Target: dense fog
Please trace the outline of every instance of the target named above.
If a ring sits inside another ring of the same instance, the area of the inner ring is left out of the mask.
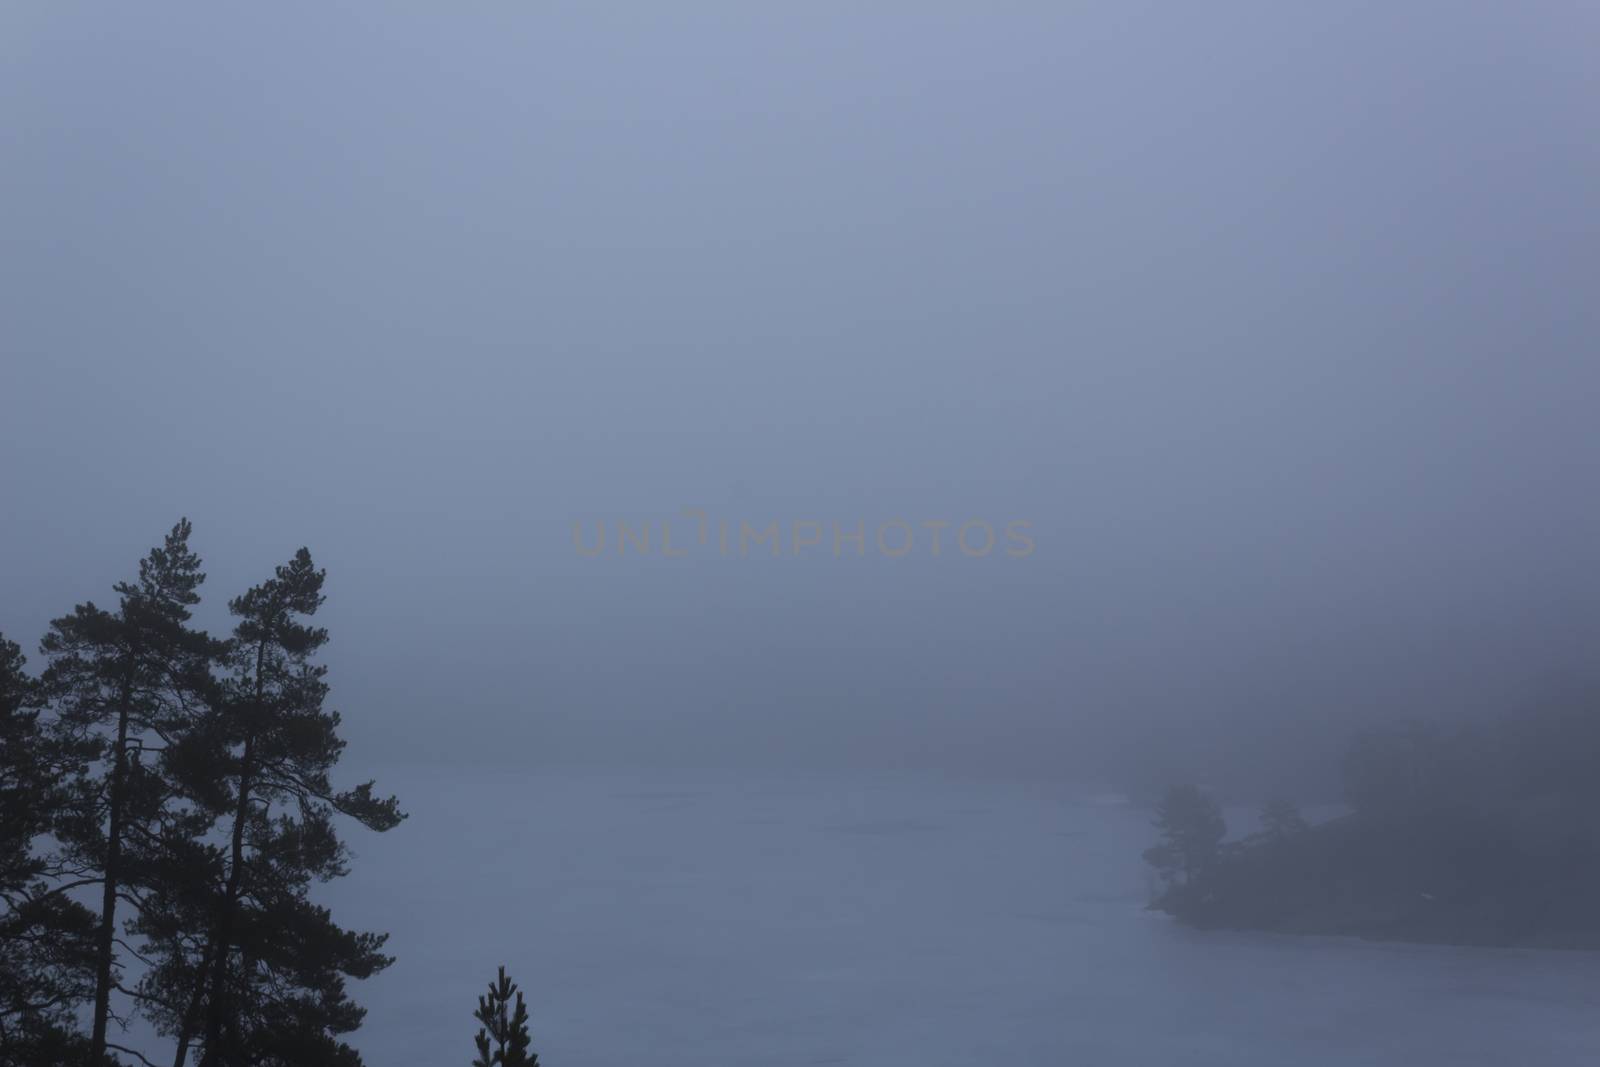
[[[1365,5],[1324,9],[1018,5],[998,11],[953,5],[787,9],[724,4],[621,12],[558,4],[460,14],[416,5],[311,12],[14,8],[3,16],[4,377],[6,629],[30,634],[71,601],[98,596],[180,515],[190,516],[219,597],[303,542],[329,567],[338,699],[366,753],[390,759],[935,764],[1042,773],[1193,759],[1213,778],[1342,731],[1325,724],[1372,713],[1488,711],[1591,674],[1600,510],[1593,486],[1594,188],[1600,174],[1588,52],[1595,19],[1570,5]],[[660,523],[689,540],[687,510],[785,532],[784,555],[660,557]],[[923,521],[1032,523],[1032,555],[933,556]],[[655,522],[654,555],[582,557],[572,525]],[[885,559],[873,534],[898,517],[924,536],[907,558]],[[867,530],[867,558],[834,557],[832,524]],[[826,523],[822,547],[791,551],[793,523]]]
[[[1600,116],[1594,105],[1597,12],[1571,3],[939,4],[128,6],[9,5],[0,18],[0,630],[30,657],[50,620],[111,591],[182,516],[208,575],[195,621],[225,635],[228,602],[305,544],[326,571],[329,705],[343,714],[344,783],[580,775],[922,775],[1087,791],[1149,804],[1171,783],[1196,782],[1227,804],[1347,802],[1340,756],[1360,731],[1423,722],[1436,731],[1591,704],[1600,690],[1600,440],[1597,436]],[[382,848],[415,857],[456,845],[426,786]]]

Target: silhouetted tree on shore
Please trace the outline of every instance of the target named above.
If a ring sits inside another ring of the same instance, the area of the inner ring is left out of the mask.
[[[1156,807],[1156,818],[1152,824],[1161,832],[1162,842],[1144,851],[1144,859],[1158,872],[1166,886],[1164,900],[1172,904],[1189,903],[1196,893],[1198,881],[1216,862],[1226,827],[1217,802],[1208,794],[1195,785],[1179,785],[1169,788]]]
[[[1275,797],[1269,799],[1263,806],[1260,814],[1261,836],[1267,840],[1278,841],[1290,839],[1304,832],[1308,827],[1298,808],[1291,799]]]

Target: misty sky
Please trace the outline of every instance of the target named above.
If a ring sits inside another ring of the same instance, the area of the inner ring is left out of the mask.
[[[108,589],[183,514],[211,573],[206,617],[304,543],[328,569],[333,703],[346,714],[353,762],[741,761],[1087,771],[1160,761],[1201,774],[1331,736],[1361,716],[1491,710],[1588,684],[1600,628],[1600,358],[1599,14],[1578,3],[931,4],[5,5],[0,37],[0,629],[32,650],[48,618]],[[571,524],[672,519],[687,508],[750,523],[1031,522],[1033,554],[834,557],[830,543],[802,555],[579,556]]]

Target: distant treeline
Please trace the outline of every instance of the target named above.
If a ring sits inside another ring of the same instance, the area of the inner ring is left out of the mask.
[[[1600,750],[1600,714],[1578,704],[1553,706],[1503,718],[1487,726],[1445,728],[1418,724],[1361,734],[1349,745],[1340,768],[1350,815],[1308,827],[1291,802],[1279,799],[1263,810],[1261,831],[1230,843],[1216,800],[1192,785],[1171,788],[1156,809],[1161,842],[1145,854],[1163,881],[1154,905],[1193,925],[1462,944],[1600,948],[1600,777],[1594,769]]]

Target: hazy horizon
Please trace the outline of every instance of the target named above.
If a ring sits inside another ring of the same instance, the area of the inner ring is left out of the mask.
[[[628,763],[947,768],[964,774],[1118,776],[1133,767],[1264,785],[1321,764],[1356,723],[1378,717],[1493,713],[1594,685],[1600,534],[1594,406],[1600,114],[1591,106],[1596,15],[1573,5],[1422,4],[1204,8],[1066,5],[603,9],[555,4],[460,13],[419,7],[276,9],[10,7],[0,18],[4,229],[0,629],[31,652],[48,619],[109,590],[182,514],[211,573],[204,619],[304,543],[329,570],[330,678],[358,766]],[[750,523],[1031,522],[1031,555],[771,556],[582,556],[572,524],[672,519],[687,508]]]

